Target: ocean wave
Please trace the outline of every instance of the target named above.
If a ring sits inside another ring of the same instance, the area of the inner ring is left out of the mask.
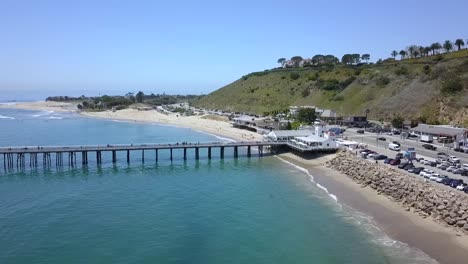
[[[0,105],[15,105],[18,103],[16,102],[4,102],[0,103]]]
[[[315,184],[316,186],[322,190],[331,198],[341,207],[341,205],[338,201],[338,200],[337,196],[329,192],[327,188],[323,186],[316,182],[315,181],[313,175],[311,175],[307,169],[292,163],[288,161],[277,156],[275,157],[279,159],[288,165],[292,166],[308,175],[311,182]]]
[[[31,115],[34,117],[39,117],[49,115],[55,112],[53,111],[43,111],[37,114]]]
[[[8,119],[13,120],[16,118],[8,116],[0,115],[0,119]]]
[[[47,119],[50,119],[59,120],[63,119],[63,117],[53,116],[52,116]]]
[[[194,130],[194,131],[205,134],[216,137],[217,138],[223,141],[236,142],[237,142],[236,140],[228,138],[223,137],[213,134],[203,131],[198,130]]]

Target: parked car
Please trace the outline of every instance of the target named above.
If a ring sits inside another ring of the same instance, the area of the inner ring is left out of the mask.
[[[448,165],[444,164],[438,164],[436,167],[442,170],[446,170],[448,167]]]
[[[452,179],[452,181],[450,183],[450,187],[455,188],[459,185],[462,184],[463,184],[463,180],[459,179]]]
[[[389,163],[390,165],[395,166],[400,164],[401,162],[401,160],[399,159],[392,159]]]
[[[448,178],[448,176],[442,175],[436,179],[436,182],[441,183],[442,183],[445,178]]]
[[[438,148],[430,144],[423,144],[422,147],[426,149],[435,151],[435,150]]]
[[[455,188],[458,190],[463,191],[464,190],[466,186],[468,186],[466,183],[463,183],[459,185]]]
[[[375,160],[384,160],[388,158],[387,156],[379,154],[380,155],[374,155],[373,158]]]
[[[461,176],[468,176],[468,170],[464,169],[466,170],[462,170],[464,171],[461,173]]]
[[[464,169],[460,168],[456,168],[458,169],[453,170],[452,173],[457,174],[462,174],[460,173],[464,172]]]
[[[447,172],[452,172],[456,170],[458,168],[455,166],[451,166],[447,167],[446,171],[447,169]]]
[[[357,130],[356,133],[363,134],[364,134],[364,130],[360,129],[361,130]]]
[[[395,157],[397,159],[402,159],[403,157],[403,153],[397,153]]]
[[[449,161],[453,162],[454,163],[460,163],[460,159],[455,156],[449,156]]]
[[[468,186],[467,186],[462,190],[466,193],[468,193]]]
[[[410,163],[406,162],[402,162],[404,163],[400,163],[398,166],[399,169],[404,169],[405,167],[406,166]]]
[[[386,138],[384,137],[378,137],[378,140],[382,141],[386,141]]]
[[[452,178],[447,177],[445,178],[440,182],[445,185],[450,185],[450,184],[452,180]]]
[[[392,143],[396,145],[401,146],[401,144],[397,141],[392,141]]]
[[[463,149],[458,147],[459,148],[454,148],[453,150],[457,152],[462,152],[463,154],[464,150]]]
[[[427,169],[423,169],[420,173],[419,175],[425,177],[425,178],[429,178],[432,173],[435,173],[432,171]]]
[[[424,167],[417,167],[412,169],[414,174],[418,174],[418,176],[423,169],[424,171]]]
[[[432,181],[436,181],[441,175],[437,173],[434,173],[430,175],[429,179]]]

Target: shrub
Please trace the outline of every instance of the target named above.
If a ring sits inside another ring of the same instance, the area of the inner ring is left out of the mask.
[[[248,80],[248,76],[243,76],[242,79],[245,80],[243,81]]]
[[[388,77],[384,76],[381,76],[376,79],[376,84],[380,86],[386,86],[389,82],[390,84],[390,79]]]
[[[354,75],[357,76],[361,74],[361,70],[359,69],[358,69],[354,71]]]
[[[302,97],[306,97],[310,95],[310,90],[308,88],[304,89],[301,93]]]
[[[443,82],[442,86],[442,90],[441,90],[443,94],[453,94],[459,92],[463,90],[463,85],[460,79],[461,78],[452,78],[454,79],[450,79]]]
[[[325,90],[332,90],[339,89],[339,81],[335,79],[330,79],[332,80],[328,80],[324,81],[321,88]]]
[[[431,70],[430,66],[429,65],[425,65],[423,68],[423,72],[427,75],[430,74]]]
[[[351,76],[351,77],[341,82],[340,83],[340,88],[343,89],[347,87],[353,82],[357,79],[356,78],[355,76]]]
[[[282,77],[281,75],[281,79],[285,79],[287,77],[283,75]]]
[[[343,101],[344,100],[344,96],[342,95],[336,95],[330,99],[333,101]]]
[[[395,70],[395,74],[400,75],[404,75],[408,74],[408,69],[405,67],[399,67],[399,68]]]
[[[316,81],[318,77],[317,74],[311,74],[308,76],[308,80],[311,81]]]
[[[294,72],[290,74],[290,78],[293,80],[295,80],[299,79],[300,75],[299,73],[295,72]]]

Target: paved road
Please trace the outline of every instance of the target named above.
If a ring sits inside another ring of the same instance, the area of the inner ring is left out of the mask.
[[[388,148],[388,144],[393,141],[398,141],[401,145],[401,149],[405,150],[409,147],[415,148],[418,157],[420,156],[424,158],[437,159],[436,154],[439,152],[444,152],[450,155],[455,156],[459,158],[462,164],[468,164],[468,154],[464,153],[456,152],[443,146],[439,144],[432,144],[437,147],[437,151],[428,150],[420,146],[425,143],[414,140],[406,139],[401,139],[400,137],[396,136],[383,135],[383,134],[378,135],[374,133],[366,132],[364,134],[360,134],[356,133],[356,129],[347,129],[343,135],[348,138],[357,142],[365,144],[379,147],[384,149]],[[376,137],[384,137],[388,140],[384,141],[378,141]]]

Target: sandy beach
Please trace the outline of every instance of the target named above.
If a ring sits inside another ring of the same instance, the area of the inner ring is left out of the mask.
[[[381,195],[368,187],[364,188],[354,182],[347,176],[325,167],[324,163],[333,157],[333,154],[315,159],[304,159],[291,154],[280,154],[280,158],[307,169],[317,182],[324,186],[333,194],[337,196],[339,202],[347,205],[356,210],[372,217],[377,225],[391,238],[405,243],[413,247],[418,248],[441,263],[454,264],[468,263],[468,236],[436,223],[429,218],[425,219],[412,212],[405,211],[400,205]],[[165,124],[184,127],[242,141],[255,140],[262,140],[262,135],[251,132],[234,128],[227,122],[209,119],[199,116],[182,117],[175,114],[166,115],[155,111],[140,111],[132,109],[126,109],[114,112],[108,111],[102,112],[80,113],[86,117],[120,120],[131,122],[145,122]],[[2,105],[2,107],[25,109],[61,111],[72,111],[71,104],[61,103],[38,102],[36,103],[24,103],[13,105]]]
[[[391,238],[405,243],[413,247],[420,249],[440,263],[455,264],[462,264],[467,263],[468,257],[468,236],[434,222],[431,218],[423,218],[413,212],[409,212],[399,205],[383,195],[378,195],[376,191],[368,187],[363,188],[354,182],[347,176],[326,167],[325,162],[332,158],[333,155],[307,160],[289,153],[280,155],[281,158],[301,167],[306,168],[310,174],[314,176],[314,180],[327,188],[329,192],[337,196],[338,202],[347,205],[356,210],[372,217],[378,227],[387,235]]]
[[[26,103],[5,104],[0,105],[1,108],[24,109],[50,111],[71,112],[75,112],[79,113],[83,116],[89,117],[132,122],[142,122],[163,124],[189,128],[195,130],[212,134],[219,136],[242,141],[255,141],[262,140],[262,136],[257,133],[234,128],[226,121],[213,120],[206,116],[181,116],[177,114],[163,114],[155,110],[147,111],[139,111],[135,109],[125,109],[114,112],[110,111],[96,112],[79,112],[76,108],[76,104],[71,103],[53,102],[30,102]]]

